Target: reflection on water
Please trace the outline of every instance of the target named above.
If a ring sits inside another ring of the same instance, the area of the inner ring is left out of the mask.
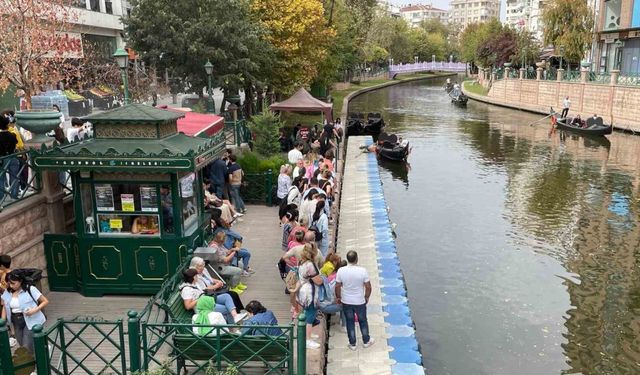
[[[640,283],[639,174],[640,137],[616,133],[605,139],[590,139],[559,131],[551,133],[548,120],[529,126],[541,116],[470,102],[466,109],[451,105],[440,84],[412,83],[380,90],[357,97],[349,109],[364,111],[381,111],[389,127],[385,131],[399,133],[412,142],[411,169],[395,164],[381,164],[381,172],[392,219],[397,225],[399,251],[428,374],[640,374]]]

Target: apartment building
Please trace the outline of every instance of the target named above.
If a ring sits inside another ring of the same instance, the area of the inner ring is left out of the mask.
[[[446,10],[436,8],[429,4],[418,4],[412,5],[410,4],[400,8],[400,16],[407,21],[411,27],[418,27],[423,21],[436,19],[445,24],[448,22],[448,11]]]
[[[506,12],[505,23],[514,27],[519,30],[524,29],[532,33],[538,40],[542,40],[543,35],[542,18],[542,14],[544,7],[544,1],[540,0],[506,0]]]
[[[449,12],[449,22],[459,25],[463,29],[470,23],[487,21],[493,18],[500,18],[500,0],[451,0]]]
[[[116,48],[120,46],[124,46],[123,36],[124,28],[121,17],[126,16],[130,13],[131,7],[128,1],[124,0],[74,0],[71,5],[77,10],[77,16],[72,32],[69,33],[72,38],[81,38],[83,42],[90,42],[96,44],[106,54],[115,52]]]
[[[397,6],[391,3],[391,1],[387,0],[377,0],[378,10],[394,17],[399,17],[400,15],[400,7]]]
[[[600,73],[608,73],[614,70],[620,70],[622,75],[640,74],[640,0],[595,0],[596,11],[595,16],[596,33],[593,52],[593,68]]]

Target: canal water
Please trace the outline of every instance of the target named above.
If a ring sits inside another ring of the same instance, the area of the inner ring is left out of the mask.
[[[379,162],[391,219],[396,225],[398,251],[407,285],[411,307],[427,371],[431,375],[459,375],[640,374],[640,282],[639,173],[640,137],[617,133],[602,142],[559,132],[549,134],[549,120],[531,126],[527,125],[543,117],[470,101],[466,109],[452,106],[442,88],[442,82],[401,84],[359,96],[350,104],[350,111],[382,111],[388,131],[404,135],[413,146],[408,165]]]

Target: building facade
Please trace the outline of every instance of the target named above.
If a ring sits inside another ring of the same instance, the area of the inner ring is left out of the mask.
[[[463,29],[469,24],[476,22],[485,22],[493,18],[500,18],[500,0],[451,0],[449,12],[449,22],[458,25]]]
[[[72,4],[77,12],[77,19],[75,20],[72,32],[79,34],[84,42],[89,42],[97,45],[106,53],[115,51],[117,47],[124,47],[124,42],[123,38],[124,26],[122,22],[122,17],[126,17],[130,12],[131,7],[128,1],[124,0],[74,0]]]
[[[410,5],[399,8],[401,17],[407,21],[411,27],[417,27],[424,21],[436,19],[445,24],[448,22],[448,11],[436,8],[429,4],[418,4],[414,5]]]
[[[599,73],[609,73],[614,70],[620,70],[621,75],[635,75],[640,74],[640,0],[597,0],[595,16],[596,31],[592,61],[593,68]]]
[[[542,22],[542,14],[544,7],[544,0],[506,0],[506,12],[505,23],[519,30],[524,29],[532,33],[538,40],[542,40],[543,35]]]
[[[400,15],[400,7],[397,6],[393,4],[388,0],[377,0],[378,10],[391,16],[395,17],[399,17]]]

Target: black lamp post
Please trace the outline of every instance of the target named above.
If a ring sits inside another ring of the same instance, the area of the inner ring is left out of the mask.
[[[215,105],[213,97],[212,88],[212,81],[213,65],[208,59],[207,62],[204,66],[208,79],[208,89],[207,112],[210,113],[214,113],[215,111]]]
[[[131,104],[128,86],[128,74],[127,70],[128,66],[128,53],[122,48],[118,48],[115,52],[113,56],[115,58],[118,65],[120,69],[124,87],[124,98],[125,104]]]

